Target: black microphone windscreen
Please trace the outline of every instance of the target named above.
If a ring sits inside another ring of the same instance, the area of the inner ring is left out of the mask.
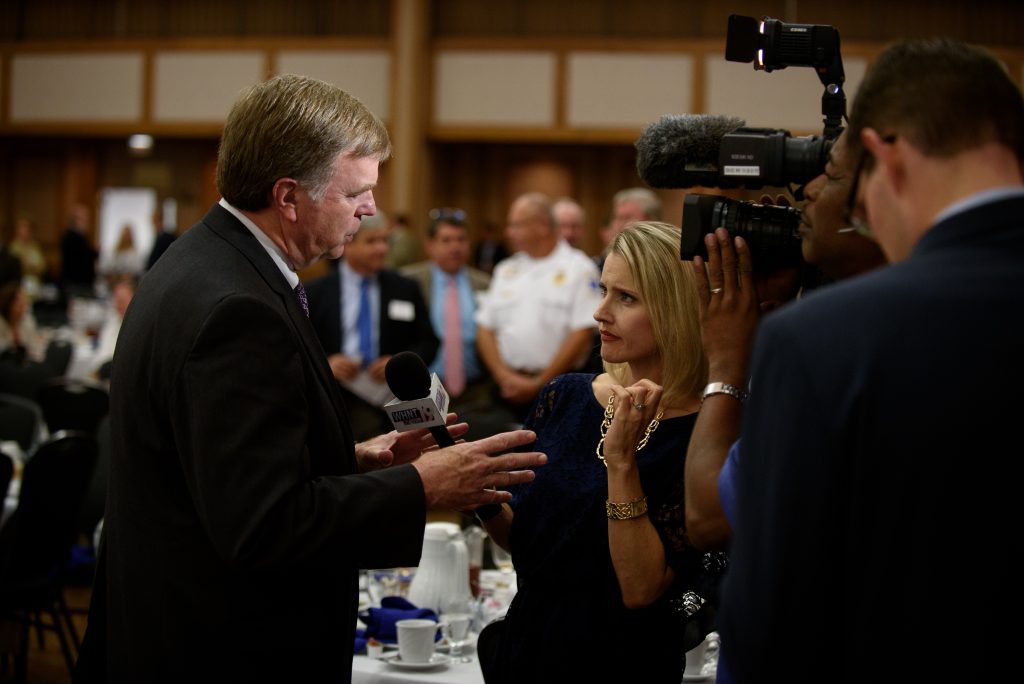
[[[719,170],[719,153],[723,137],[746,124],[743,119],[719,115],[697,114],[665,115],[648,127],[634,145],[637,151],[637,169],[640,176],[651,188],[683,188],[699,186],[714,187],[720,185]]]
[[[416,353],[409,351],[403,351],[391,357],[385,365],[385,378],[389,388],[396,398],[402,401],[411,401],[424,398],[430,394],[431,376],[424,362]]]

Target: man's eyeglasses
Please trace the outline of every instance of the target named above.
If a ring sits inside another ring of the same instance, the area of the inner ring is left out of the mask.
[[[466,219],[466,214],[464,210],[456,208],[434,208],[429,213],[430,220],[436,223],[441,222],[452,223],[460,226]]]
[[[874,237],[866,220],[854,215],[857,208],[860,179],[865,170],[869,154],[867,150],[862,148],[860,157],[856,165],[844,214],[844,221],[847,227],[840,229],[840,233],[856,232],[862,236],[873,240]],[[897,135],[887,135],[882,138],[883,142],[890,144],[896,141]]]

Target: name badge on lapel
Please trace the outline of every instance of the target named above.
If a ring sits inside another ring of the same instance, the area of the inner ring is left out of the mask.
[[[403,300],[391,300],[388,304],[387,314],[390,319],[398,321],[413,321],[415,317],[415,310],[412,302]]]

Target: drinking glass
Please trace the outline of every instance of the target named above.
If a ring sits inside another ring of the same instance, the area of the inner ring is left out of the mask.
[[[449,654],[451,658],[463,662],[472,662],[472,658],[464,655],[462,650],[469,638],[470,631],[476,614],[477,604],[475,600],[467,598],[461,598],[455,599],[447,598],[442,600],[440,606],[442,633],[449,645]]]

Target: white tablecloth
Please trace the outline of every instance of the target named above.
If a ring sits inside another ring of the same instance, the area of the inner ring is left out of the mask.
[[[466,654],[474,658],[471,663],[454,662],[428,670],[412,670],[400,669],[383,661],[371,659],[362,655],[353,658],[352,684],[388,684],[402,682],[414,682],[440,684],[483,684],[483,678],[475,652],[467,650]]]
[[[423,684],[483,684],[484,681],[475,650],[467,650],[466,654],[474,658],[471,663],[454,662],[428,670],[415,671],[400,669],[379,660],[374,660],[362,655],[353,658],[352,684],[394,684],[410,682],[417,682]],[[681,683],[700,682],[707,684],[714,684],[714,662],[705,668],[705,675],[701,677],[684,677]]]

